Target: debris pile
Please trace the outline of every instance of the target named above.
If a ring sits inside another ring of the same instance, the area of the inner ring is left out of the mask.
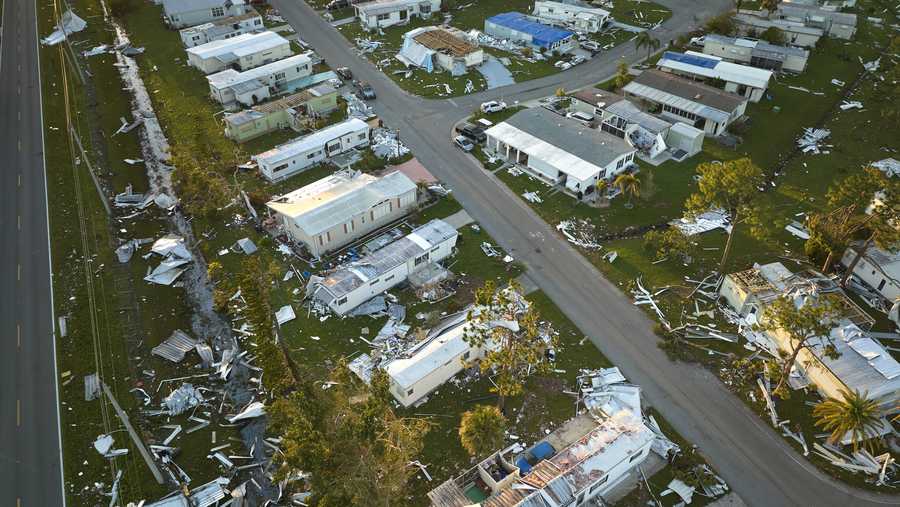
[[[399,140],[397,132],[386,129],[381,128],[373,130],[371,145],[371,149],[377,157],[384,159],[391,159],[401,157],[409,153],[409,149]]]
[[[182,266],[188,264],[193,260],[193,256],[187,248],[183,238],[174,234],[170,234],[163,237],[156,241],[151,248],[152,252],[165,258],[158,266],[147,274],[144,279],[149,282],[164,285],[170,285],[182,275],[187,269]]]
[[[603,247],[597,241],[594,224],[585,219],[570,220],[565,220],[559,223],[556,227],[566,238],[570,243],[583,248],[593,250],[597,250]]]
[[[65,40],[69,34],[80,32],[86,28],[87,24],[83,19],[78,16],[71,10],[67,10],[62,16],[56,30],[44,39],[41,39],[41,43],[45,45],[55,45]]]
[[[723,210],[711,210],[693,217],[685,217],[671,221],[669,224],[681,230],[685,235],[690,236],[707,232],[720,228],[724,229],[727,233],[731,231],[730,216]]]
[[[342,94],[342,98],[347,102],[347,108],[348,118],[356,118],[364,121],[368,121],[376,116],[371,106],[361,99],[355,93],[347,92]]]
[[[797,145],[803,153],[810,153],[817,154],[824,153],[826,154],[830,152],[821,150],[826,147],[831,147],[822,144],[823,141],[830,136],[831,131],[826,129],[814,129],[806,128],[803,135],[797,141]]]

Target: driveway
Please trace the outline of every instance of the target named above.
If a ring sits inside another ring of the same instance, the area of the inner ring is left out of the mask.
[[[371,83],[379,94],[374,108],[387,125],[400,129],[404,142],[431,172],[444,181],[469,213],[512,256],[526,264],[528,275],[633,383],[641,385],[645,400],[663,413],[669,422],[688,440],[698,445],[710,462],[747,504],[755,506],[809,505],[838,507],[899,504],[899,498],[857,490],[831,480],[799,455],[755,415],[711,373],[699,365],[671,362],[658,346],[652,322],[613,285],[511,191],[470,157],[450,144],[451,126],[484,101],[500,98],[511,104],[550,95],[559,87],[571,90],[602,81],[613,75],[620,58],[632,64],[642,58],[630,41],[566,72],[452,99],[428,100],[405,93],[367,61],[357,56],[342,35],[316,15],[305,3],[295,0],[270,0],[282,14],[327,61],[350,67],[358,77]],[[675,37],[699,26],[705,18],[732,7],[731,0],[656,0],[672,9],[674,16],[653,33],[665,45]]]

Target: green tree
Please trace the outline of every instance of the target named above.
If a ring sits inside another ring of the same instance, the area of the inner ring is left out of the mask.
[[[710,18],[706,21],[705,26],[706,32],[715,33],[726,36],[732,36],[736,34],[737,28],[732,13],[726,12]]]
[[[614,180],[613,185],[620,190],[623,194],[628,195],[628,201],[631,205],[633,197],[640,197],[641,189],[641,181],[635,174],[628,172],[630,173],[620,173]]]
[[[751,218],[755,211],[754,206],[759,194],[758,187],[764,183],[763,171],[748,158],[744,158],[720,163],[703,163],[696,168],[699,175],[698,190],[687,199],[685,206],[689,215],[695,216],[715,208],[722,209],[730,215],[731,227],[718,269],[719,273],[724,273],[725,266],[733,241],[735,231],[741,223]]]
[[[627,85],[631,79],[628,64],[623,60],[618,63],[617,67],[617,71],[614,79],[614,83],[616,88],[620,89]]]
[[[830,398],[816,405],[813,410],[816,426],[830,432],[828,442],[833,445],[838,444],[848,435],[854,452],[858,450],[861,444],[873,450],[873,441],[881,428],[881,421],[882,413],[877,402],[868,398],[867,393],[861,394],[857,391],[840,390],[842,399]]]
[[[554,334],[547,329],[541,329],[539,315],[522,295],[522,287],[512,279],[506,289],[498,290],[493,281],[488,281],[480,288],[476,290],[474,307],[467,316],[468,323],[463,339],[472,347],[486,349],[485,355],[479,364],[482,373],[494,372],[494,385],[491,390],[499,395],[498,404],[502,410],[507,397],[521,394],[525,380],[530,373],[547,373],[551,367],[544,357],[545,351],[557,343]]]
[[[779,45],[785,45],[787,42],[787,38],[784,32],[780,29],[776,27],[770,27],[765,30],[759,34],[759,38],[772,44]]]
[[[566,88],[560,87],[555,90],[555,97],[559,98],[563,98],[567,96],[567,93],[565,89]]]
[[[683,259],[691,255],[696,248],[694,244],[687,235],[677,227],[670,227],[662,230],[654,230],[647,232],[644,236],[644,244],[646,248],[654,252],[656,259],[661,259],[670,256],[678,256]]]
[[[480,456],[497,449],[502,446],[504,438],[504,431],[506,427],[506,420],[497,406],[479,405],[462,415],[459,430],[459,434],[462,446],[472,456]]]
[[[653,37],[647,29],[638,34],[635,40],[635,46],[637,50],[641,50],[643,48],[647,48],[647,60],[649,60],[652,52],[660,48],[661,43],[660,40]]]
[[[843,207],[853,211],[849,221],[848,234],[844,237],[845,241],[851,239],[851,234],[860,233],[863,239],[841,281],[842,286],[846,284],[858,262],[873,245],[883,249],[893,249],[900,241],[900,232],[897,227],[900,222],[900,181],[896,178],[889,178],[882,172],[874,168],[868,168],[863,171],[855,173],[830,188],[826,196],[829,206],[839,208]]]
[[[789,397],[786,382],[800,352],[808,348],[810,341],[816,338],[830,340],[830,332],[839,317],[840,312],[836,298],[833,294],[822,294],[816,300],[810,299],[798,306],[792,297],[784,296],[776,299],[765,308],[758,327],[762,330],[775,334],[786,336],[787,350],[783,352],[781,369],[774,393],[785,399]],[[835,358],[839,356],[834,346],[827,342],[824,352],[828,357]]]
[[[369,507],[388,507],[408,493],[408,482],[417,470],[408,464],[421,453],[424,437],[432,425],[424,419],[398,417],[391,408],[387,376],[380,370],[374,374],[369,387],[357,380],[342,361],[330,374],[330,389],[321,389],[320,382],[300,381],[292,393],[275,401],[268,410],[273,430],[282,435],[282,452],[275,457],[278,467],[276,478],[282,479],[299,470],[309,473],[308,482],[313,493],[315,505],[349,505]]]
[[[770,13],[774,12],[778,7],[779,0],[761,0],[760,5],[761,9],[769,12]]]

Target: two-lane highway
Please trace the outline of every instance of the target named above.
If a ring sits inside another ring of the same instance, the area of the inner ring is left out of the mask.
[[[527,266],[529,276],[594,343],[634,382],[641,385],[646,400],[660,411],[684,437],[697,445],[743,500],[753,506],[809,505],[838,507],[900,504],[899,498],[857,490],[831,480],[798,454],[723,386],[714,375],[698,365],[671,362],[657,346],[658,338],[652,331],[653,323],[615,287],[508,188],[449,142],[452,125],[470,113],[481,101],[503,97],[507,102],[529,100],[552,94],[560,86],[570,91],[612,76],[620,58],[632,64],[644,56],[629,42],[569,71],[531,81],[453,99],[431,100],[410,96],[368,62],[359,57],[343,37],[300,0],[270,0],[305,40],[333,66],[349,66],[356,76],[373,84],[378,94],[375,109],[390,127],[400,129],[403,139],[425,166],[451,187],[457,199],[502,246]],[[705,18],[732,7],[730,0],[656,0],[673,10],[673,17],[655,33],[664,43],[698,26]]]
[[[0,506],[64,506],[63,493],[55,357],[45,169],[43,157],[43,135],[35,2],[31,0],[0,0],[4,2],[2,14],[2,38],[0,42],[0,192],[0,296],[0,458]]]

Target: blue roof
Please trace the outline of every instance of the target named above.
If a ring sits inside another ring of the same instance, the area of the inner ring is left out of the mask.
[[[531,35],[533,44],[548,48],[550,44],[564,40],[573,36],[573,32],[532,21],[523,14],[518,12],[506,12],[490,17],[486,21],[511,29]]]
[[[666,51],[663,56],[663,59],[666,59],[694,66],[711,69],[715,68],[721,61],[713,58],[708,58],[697,55],[692,55],[674,52]]]
[[[521,475],[526,475],[531,471],[532,467],[524,457],[521,457],[517,460],[516,465],[520,470]]]

